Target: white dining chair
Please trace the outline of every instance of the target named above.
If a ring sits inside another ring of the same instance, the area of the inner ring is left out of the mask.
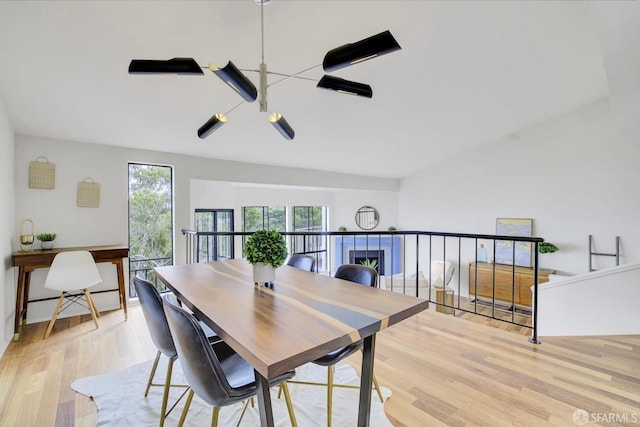
[[[97,319],[99,313],[88,289],[93,286],[100,284],[102,281],[95,262],[90,252],[86,251],[69,251],[57,253],[52,263],[46,278],[44,287],[61,292],[59,300],[45,333],[44,338],[49,336],[59,314],[73,304],[78,304],[88,308],[96,327],[99,327]]]

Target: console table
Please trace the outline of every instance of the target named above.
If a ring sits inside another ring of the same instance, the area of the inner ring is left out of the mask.
[[[509,305],[513,304],[531,307],[532,303],[532,293],[530,288],[534,283],[534,272],[533,268],[520,267],[509,265],[486,263],[477,263],[473,262],[469,264],[469,296],[487,299],[493,299],[494,295],[494,270],[495,272],[495,300],[507,303]],[[553,274],[556,271],[547,269],[538,269],[538,284],[548,282],[549,278],[549,274]],[[477,287],[475,286],[476,278],[476,269],[477,271]]]
[[[87,251],[92,254],[96,263],[112,263],[117,267],[118,289],[105,290],[100,292],[119,291],[120,308],[124,310],[125,320],[127,319],[127,311],[125,287],[123,259],[128,257],[129,251],[129,246],[117,245],[99,246],[64,248],[56,248],[49,250],[40,250],[22,251],[11,254],[12,266],[19,268],[14,327],[14,341],[18,341],[19,337],[20,318],[22,318],[22,323],[26,325],[28,303],[34,301],[29,301],[29,293],[31,272],[39,268],[49,268],[57,253],[68,251]]]

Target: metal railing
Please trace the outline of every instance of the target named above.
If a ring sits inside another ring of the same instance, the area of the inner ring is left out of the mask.
[[[171,265],[173,264],[173,257],[159,257],[157,258],[150,258],[130,259],[129,264],[129,296],[133,298],[137,297],[137,293],[135,289],[133,280],[135,276],[141,277],[151,282],[160,291],[166,290],[166,288],[161,281],[160,283],[152,270],[156,267]]]
[[[309,254],[316,258],[316,273],[332,275],[339,265],[347,263],[362,263],[376,260],[375,267],[380,275],[379,285],[388,290],[427,299],[445,312],[465,312],[498,320],[531,329],[531,342],[537,343],[537,317],[539,277],[538,258],[538,245],[545,240],[538,237],[521,237],[479,234],[417,231],[346,232],[283,232],[290,254],[297,253]],[[200,245],[202,237],[225,237],[237,258],[242,257],[244,241],[252,232],[198,232],[183,229],[182,233],[186,236],[186,263],[214,261]],[[528,292],[528,286],[519,287],[519,273],[524,270],[533,277],[531,305],[519,303],[518,292]],[[451,273],[437,269],[440,261],[445,261],[454,267]],[[489,275],[489,281],[479,278],[480,265]],[[531,265],[516,265],[518,259],[521,263],[528,256]],[[485,251],[489,259],[484,259],[480,249]],[[225,254],[223,259],[234,258]]]

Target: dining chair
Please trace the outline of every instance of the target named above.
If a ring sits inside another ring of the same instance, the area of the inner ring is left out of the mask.
[[[88,289],[93,286],[100,284],[102,280],[93,257],[89,251],[66,251],[56,254],[47,274],[44,286],[45,288],[55,290],[61,293],[55,310],[44,335],[45,339],[49,336],[59,314],[73,304],[77,304],[87,308],[97,329],[99,327],[97,319],[100,315]]]
[[[137,296],[152,340],[157,350],[156,356],[150,373],[144,395],[147,398],[151,386],[164,386],[163,398],[161,408],[159,426],[163,426],[166,418],[176,405],[182,398],[187,391],[183,392],[167,413],[167,409],[170,387],[189,387],[185,385],[172,385],[171,381],[174,362],[178,356],[163,307],[161,295],[152,283],[142,278],[136,276],[134,279],[134,284]],[[163,354],[169,359],[164,384],[156,384],[152,382],[155,375],[160,358]]]
[[[328,371],[327,376],[327,382],[323,383],[293,380],[288,382],[295,384],[318,385],[327,387],[327,426],[331,427],[333,391],[335,387],[360,389],[360,385],[340,384],[334,383],[334,379],[335,365],[349,356],[358,351],[363,349],[363,339],[333,351],[326,355],[311,362],[321,366],[326,366]],[[367,286],[377,287],[377,282],[378,274],[376,270],[370,267],[359,264],[342,264],[336,271],[334,277]],[[373,384],[381,402],[385,402],[376,378],[373,374]]]
[[[207,403],[213,406],[211,427],[216,427],[218,422],[220,408],[246,400],[256,395],[257,391],[254,368],[222,340],[210,345],[198,321],[194,316],[179,305],[175,296],[169,293],[163,300],[164,309],[186,380],[190,387],[189,394],[179,421],[178,426],[183,426],[194,394],[196,394]],[[269,380],[269,387],[280,385],[285,398],[292,426],[297,425],[289,391],[286,382],[295,376],[295,371],[290,371]]]
[[[310,272],[314,270],[316,261],[314,257],[310,255],[302,254],[292,254],[287,261],[286,264],[290,266]]]

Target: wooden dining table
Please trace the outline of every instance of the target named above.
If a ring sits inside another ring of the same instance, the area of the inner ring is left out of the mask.
[[[254,368],[261,422],[261,426],[274,426],[268,380],[361,339],[364,339],[358,415],[358,426],[369,426],[376,333],[428,308],[427,300],[366,286],[288,266],[278,267],[272,288],[254,284],[252,277],[252,267],[244,258],[204,263],[158,267],[154,270],[159,279],[200,319],[210,327]]]

